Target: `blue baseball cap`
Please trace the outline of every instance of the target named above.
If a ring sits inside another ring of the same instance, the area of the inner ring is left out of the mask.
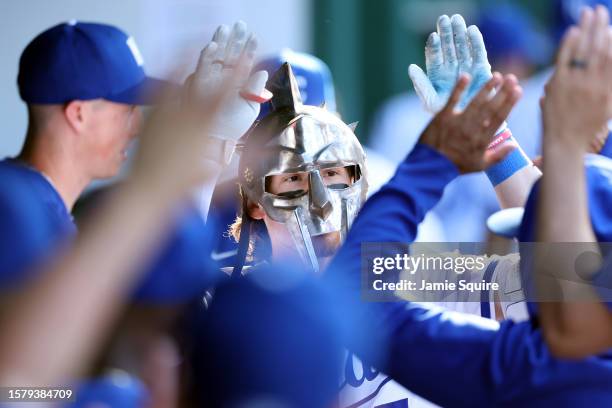
[[[147,77],[143,69],[144,62],[135,42],[134,38],[115,27],[103,24],[72,21],[57,25],[41,33],[29,43],[21,55],[19,67],[18,82],[19,93],[23,101],[34,104],[60,104],[76,100],[88,100],[101,98],[115,102],[129,104],[150,104],[163,87],[170,86],[170,82]]]
[[[326,109],[332,112],[336,112],[336,102],[334,86],[332,76],[329,68],[321,59],[309,54],[296,52],[289,49],[284,49],[279,53],[271,56],[262,60],[256,64],[254,71],[264,70],[267,71],[270,78],[286,61],[290,64],[297,81],[301,96],[305,105],[319,106],[325,103]],[[270,102],[262,104],[259,119],[263,118],[270,110]]]

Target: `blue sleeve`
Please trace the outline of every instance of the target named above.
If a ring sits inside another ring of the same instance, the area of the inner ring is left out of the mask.
[[[530,330],[529,325],[514,325],[511,321],[500,325],[495,321],[407,302],[366,302],[360,300],[361,242],[413,242],[417,227],[427,213],[439,200],[447,183],[457,176],[457,169],[443,156],[424,145],[418,145],[399,167],[395,175],[388,184],[366,202],[348,235],[347,240],[328,270],[326,276],[342,309],[349,332],[349,346],[363,359],[387,374],[410,390],[438,404],[445,406],[488,406],[504,397],[499,392],[507,387],[508,394],[516,391],[516,387],[508,387],[505,373],[513,369],[526,370],[527,360],[514,355],[511,351],[521,347],[528,349],[534,344],[531,337],[524,332]]]
[[[459,175],[457,168],[447,158],[428,146],[418,143],[413,150],[399,166],[393,178],[366,202],[350,230],[347,242],[342,252],[362,241],[377,242],[386,242],[393,241],[412,242],[415,238],[418,224],[423,220],[427,212],[433,208],[439,201],[446,186]]]
[[[54,253],[59,246],[63,235],[49,221],[44,207],[23,184],[10,179],[6,179],[0,192],[0,244],[0,286],[0,291],[16,288],[34,276],[39,267]]]

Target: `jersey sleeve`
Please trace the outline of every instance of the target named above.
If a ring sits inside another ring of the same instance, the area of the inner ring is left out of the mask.
[[[30,192],[25,185],[7,180],[0,192],[0,249],[0,289],[8,289],[19,284],[35,273],[37,269],[57,247],[60,241],[50,226],[48,218],[43,206]]]
[[[368,201],[355,221],[344,245],[330,266],[324,278],[333,291],[348,331],[348,346],[363,360],[384,372],[411,391],[439,405],[467,407],[493,405],[527,389],[533,371],[547,364],[546,350],[527,322],[517,324],[510,321],[499,323],[493,320],[404,301],[390,302],[368,302],[360,299],[361,244],[365,242],[413,242],[417,225],[440,198],[447,183],[457,175],[456,169],[446,158],[425,146],[419,145],[399,167],[393,179]],[[442,393],[440,384],[445,384]]]

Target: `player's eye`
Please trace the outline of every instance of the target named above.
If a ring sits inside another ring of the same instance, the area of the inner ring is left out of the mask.
[[[295,174],[286,177],[281,181],[285,182],[292,183],[300,181],[301,178],[300,175]]]

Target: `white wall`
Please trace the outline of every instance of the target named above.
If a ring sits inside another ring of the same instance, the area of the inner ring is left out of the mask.
[[[288,47],[307,52],[311,49],[310,21],[311,0],[100,0],[1,0],[0,6],[0,158],[17,153],[22,145],[27,121],[25,106],[19,98],[16,83],[19,57],[24,48],[35,35],[57,23],[72,19],[101,22],[116,25],[135,37],[143,55],[148,73],[162,76],[183,59],[188,58],[189,64],[194,64],[200,49],[208,42],[217,25],[221,23],[230,24],[238,19],[244,20],[260,39],[260,50],[262,54],[276,51]]]

